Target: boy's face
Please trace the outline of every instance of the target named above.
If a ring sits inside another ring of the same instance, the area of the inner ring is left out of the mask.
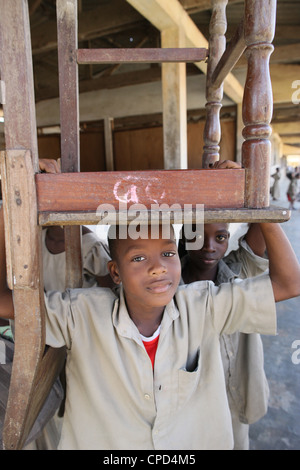
[[[145,310],[160,307],[164,307],[173,298],[179,283],[181,275],[181,268],[175,238],[172,231],[169,239],[164,239],[160,238],[156,239],[149,238],[145,239],[140,238],[136,240],[129,238],[117,241],[115,259],[108,263],[112,278],[116,284],[122,283],[129,312],[141,313]]]
[[[204,242],[203,247],[199,250],[192,250],[188,251],[188,255],[195,265],[200,269],[204,270],[213,269],[217,266],[219,262],[223,257],[228,247],[228,243],[230,235],[228,229],[228,225],[225,223],[218,223],[214,224],[204,224]]]

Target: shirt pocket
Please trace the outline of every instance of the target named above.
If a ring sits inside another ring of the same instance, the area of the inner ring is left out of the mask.
[[[201,370],[200,359],[200,353],[198,350],[196,361],[192,361],[194,362],[194,367],[185,367],[178,370],[178,390],[177,397],[178,395],[177,405],[178,411],[189,401],[195,392],[197,388],[200,381]]]

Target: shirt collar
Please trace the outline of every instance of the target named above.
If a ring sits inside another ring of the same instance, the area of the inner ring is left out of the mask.
[[[241,270],[241,263],[237,262],[234,262],[227,264],[221,258],[218,265],[217,284],[222,284],[220,283],[228,282],[235,278],[239,277]]]
[[[123,286],[115,290],[119,293],[118,297],[115,301],[113,309],[112,317],[113,323],[119,335],[125,337],[133,339],[139,343],[141,343],[141,339],[140,334],[138,329],[130,317],[127,309],[124,295]],[[163,335],[166,330],[171,324],[179,315],[179,312],[175,304],[173,298],[165,307],[161,325],[160,335]]]
[[[241,270],[241,263],[237,262],[225,263],[222,258],[219,262],[218,266],[218,270],[216,282],[217,285],[222,283],[231,281],[231,280],[240,276]],[[184,256],[181,261],[182,270],[185,265],[187,261],[187,256]],[[180,284],[184,284],[184,282],[182,278],[181,277]]]

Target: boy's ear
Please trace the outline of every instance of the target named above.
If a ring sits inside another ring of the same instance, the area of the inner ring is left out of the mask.
[[[121,279],[119,273],[118,267],[116,261],[112,260],[107,263],[107,266],[112,279],[115,284],[119,284],[121,283]]]

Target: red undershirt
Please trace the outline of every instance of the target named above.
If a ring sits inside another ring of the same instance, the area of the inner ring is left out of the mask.
[[[150,341],[143,341],[143,343],[148,354],[151,360],[152,364],[152,368],[154,368],[154,364],[155,356],[157,348],[159,338],[159,334],[156,338]]]
[[[151,337],[149,339],[142,336],[142,340],[146,350],[148,354],[152,364],[152,368],[154,368],[154,364],[157,347],[159,338],[160,328],[160,326]],[[153,336],[153,339],[150,339],[152,338]]]

